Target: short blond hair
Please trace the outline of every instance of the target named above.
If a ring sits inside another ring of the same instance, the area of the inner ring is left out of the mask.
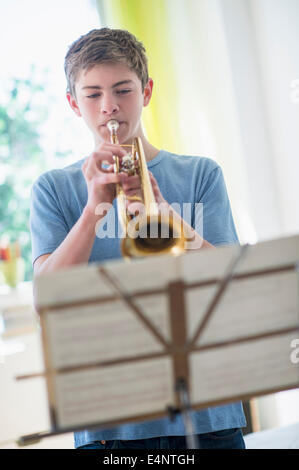
[[[148,66],[145,48],[141,42],[132,34],[125,30],[105,28],[92,30],[72,43],[66,55],[64,66],[67,83],[67,91],[75,97],[75,86],[79,73],[83,70],[87,70],[98,64],[107,63],[121,63],[127,65],[131,70],[135,72],[141,82],[142,92],[148,80]]]

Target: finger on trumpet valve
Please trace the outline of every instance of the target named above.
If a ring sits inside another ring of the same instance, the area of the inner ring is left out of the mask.
[[[123,171],[127,172],[129,175],[133,175],[135,172],[135,167],[134,162],[131,155],[127,155],[123,157],[121,163]]]

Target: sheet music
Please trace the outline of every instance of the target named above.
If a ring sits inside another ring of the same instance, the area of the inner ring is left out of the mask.
[[[245,343],[223,347],[216,350],[209,350],[193,353],[191,357],[191,372],[192,376],[191,389],[192,404],[198,404],[215,400],[237,397],[242,395],[253,396],[260,391],[279,389],[290,386],[296,387],[299,383],[299,365],[292,363],[290,359],[291,350],[291,341],[299,335],[299,328],[298,333],[266,338]]]
[[[159,289],[167,287],[168,283],[176,281],[180,278],[180,272],[179,257],[174,257],[170,255],[161,255],[157,257],[138,259],[133,259],[129,262],[120,261],[116,261],[104,264],[103,267],[113,274],[114,278],[118,280],[125,292],[129,294],[147,290],[150,289]]]
[[[179,258],[180,270],[181,276],[186,284],[204,281],[204,280],[219,279],[223,277],[228,267],[234,258],[238,255],[240,248],[237,244],[232,246],[223,246],[213,250],[208,248],[194,252],[187,253]]]
[[[241,248],[237,245],[219,247],[215,250],[206,249],[187,253],[177,257],[166,255],[144,259],[138,259],[127,262],[123,260],[114,260],[107,263],[94,264],[87,266],[79,266],[36,277],[37,293],[37,302],[40,307],[55,303],[63,303],[91,298],[96,298],[115,294],[115,290],[99,272],[99,266],[108,269],[121,284],[128,294],[145,290],[167,287],[168,283],[180,279],[187,283],[222,277],[231,262],[238,253]],[[299,244],[299,237],[295,236],[263,242],[250,246],[236,270],[236,273],[258,270],[298,262]]]
[[[254,245],[250,245],[236,268],[235,273],[237,274],[273,268],[299,262],[299,237],[298,235],[271,240],[264,241]],[[221,246],[214,250],[206,249],[192,252],[178,258],[180,266],[181,277],[187,284],[215,278],[221,278],[225,273],[230,264],[237,256],[240,249],[240,245],[232,245],[228,246]]]
[[[249,249],[236,269],[236,273],[259,270],[260,269],[267,269],[286,265],[299,262],[299,239],[298,234],[294,236],[291,236],[264,241],[250,246]]]
[[[169,300],[168,295],[162,294],[160,295],[153,295],[134,299],[134,302],[147,317],[167,341],[171,341],[170,327],[169,318]]]
[[[100,274],[98,265],[80,266],[82,265],[39,276],[36,279],[37,304],[41,307],[51,305],[57,305],[63,303],[73,302],[95,298],[112,296],[116,294],[115,290]]]
[[[197,342],[197,346],[218,341],[229,340],[240,337],[257,334],[270,330],[274,331],[280,328],[287,328],[299,324],[299,284],[297,271],[289,271],[280,273],[234,281],[228,287],[205,329],[201,338]],[[201,320],[208,305],[217,290],[217,285],[209,287],[204,287],[187,292],[186,301],[188,313],[188,337],[194,332],[199,320]]]
[[[74,307],[67,309],[54,310],[46,314],[46,327],[47,339],[50,351],[51,365],[58,368],[92,363],[109,360],[159,352],[163,351],[163,347],[153,335],[127,306],[124,302],[120,301],[99,304]],[[166,296],[154,296],[150,298],[145,298],[143,302],[139,300],[136,304],[140,304],[144,313],[148,315],[153,324],[163,333],[165,337],[169,337],[169,330],[167,304]]]
[[[161,359],[148,360],[141,363],[127,364],[120,366],[107,367],[99,369],[94,369],[58,375],[55,380],[55,391],[57,399],[57,424],[60,429],[75,426],[97,423],[157,412],[166,412],[166,404],[173,404],[172,367],[170,359],[165,358]]]

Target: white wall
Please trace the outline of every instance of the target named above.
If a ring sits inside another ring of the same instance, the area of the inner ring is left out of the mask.
[[[191,0],[187,2],[180,0],[167,0],[170,35],[178,87],[177,100],[179,104],[178,125],[184,152],[213,158],[222,165],[241,242],[253,242],[299,232],[299,212],[297,208],[299,197],[298,173],[299,121],[299,57],[297,45],[299,41],[299,0]]]
[[[297,82],[297,95],[292,87],[293,82],[299,79],[299,56],[298,52],[299,36],[299,0],[251,0],[252,15],[258,49],[257,49],[260,65],[263,92],[268,130],[268,134],[271,147],[271,164],[274,171],[275,183],[278,193],[278,211],[280,215],[280,234],[287,234],[299,232],[299,212],[298,208],[299,194],[298,176],[299,170],[299,103],[298,97],[299,86]]]
[[[237,104],[241,138],[249,186],[251,205],[250,212],[258,240],[283,236],[299,232],[299,212],[298,208],[299,194],[298,176],[299,172],[299,59],[298,51],[299,37],[299,2],[295,0],[222,0],[221,4],[231,65],[235,96]],[[293,390],[258,399],[261,430],[293,423],[299,420],[299,412],[294,405],[299,402],[299,390]]]
[[[279,209],[279,200],[271,147],[271,141],[268,130],[267,113],[263,91],[263,79],[259,61],[259,53],[260,47],[254,31],[255,26],[251,13],[251,3],[246,0],[223,0],[221,4],[231,68],[234,93],[237,107],[241,142],[243,155],[239,155],[245,159],[246,172],[249,185],[250,201],[250,215],[252,219],[258,240],[280,236],[280,223],[281,215]],[[246,240],[246,234],[243,235]]]

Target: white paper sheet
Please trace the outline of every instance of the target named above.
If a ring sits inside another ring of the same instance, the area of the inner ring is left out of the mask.
[[[111,303],[76,307],[70,309],[53,311],[46,314],[46,330],[52,367],[57,368],[86,364],[152,353],[161,352],[164,348],[143,323],[127,306],[122,300]],[[144,299],[142,310],[165,337],[169,337],[168,312],[166,306],[167,300],[164,295],[152,298]]]
[[[196,344],[201,345],[218,341],[230,340],[240,337],[262,333],[270,330],[275,331],[281,328],[287,328],[299,324],[299,285],[297,272],[289,271],[265,276],[233,281],[229,286],[211,317],[202,336]],[[198,322],[202,319],[208,305],[217,290],[217,286],[210,286],[188,291],[186,298],[188,317],[188,336],[190,337],[197,327]]]
[[[60,429],[88,424],[92,424],[156,412],[166,412],[166,404],[173,405],[172,372],[171,361],[166,358],[161,359],[149,360],[139,363],[95,369],[58,375],[55,381],[55,391],[57,399],[57,424]]]
[[[176,281],[180,278],[180,272],[179,257],[174,257],[170,255],[165,255],[161,256],[144,259],[134,259],[129,262],[123,261],[113,262],[102,266],[108,269],[113,275],[118,281],[124,290],[129,294],[151,289],[161,289],[167,287],[168,283]]]
[[[294,263],[299,263],[299,235],[287,237],[272,240],[264,241],[248,247],[235,270],[236,274],[251,272],[263,269],[269,269]],[[218,247],[214,250],[205,249],[201,251],[190,252],[178,258],[180,267],[179,269],[182,278],[187,283],[192,283],[222,277],[232,262],[238,255],[240,251],[240,246],[236,245]]]
[[[193,353],[191,358],[192,384],[191,396],[193,405],[215,400],[224,400],[235,396],[248,395],[254,396],[261,391],[274,389],[278,390],[288,386],[299,387],[299,364],[292,363],[291,358],[292,347],[291,342],[294,338],[299,337],[299,328],[298,332],[277,337],[271,337],[241,344],[232,345],[216,350],[208,350]]]
[[[88,266],[84,265],[76,266],[69,269],[64,269],[56,272],[38,276],[35,281],[36,287],[36,298],[38,306],[42,307],[50,305],[56,305],[96,298],[112,296],[116,294],[115,290],[100,274],[98,265],[93,264]]]

